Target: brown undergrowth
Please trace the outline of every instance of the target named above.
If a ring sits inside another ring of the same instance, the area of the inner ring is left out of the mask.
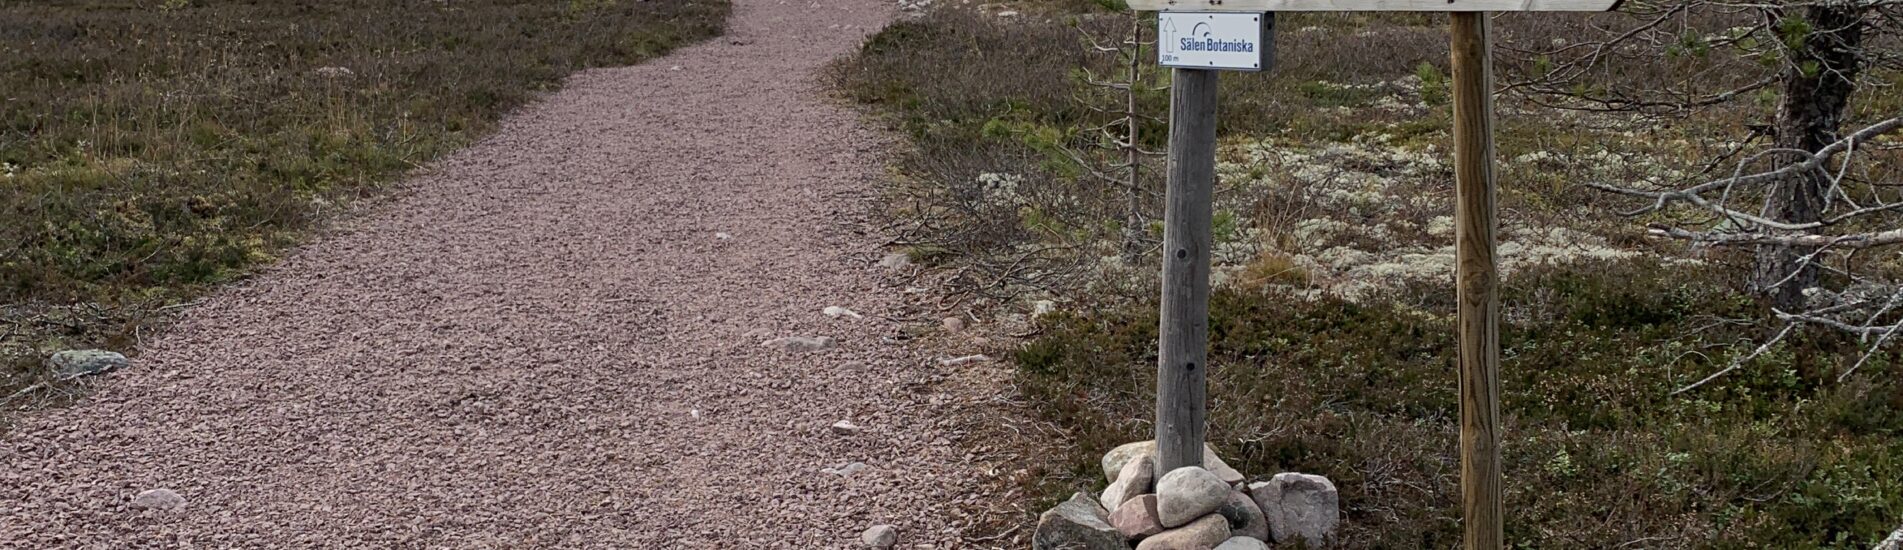
[[[1693,393],[1670,394],[1748,354],[1763,335],[1765,310],[1741,288],[1747,258],[1644,238],[1641,220],[1622,218],[1626,205],[1584,187],[1590,181],[1666,185],[1706,175],[1776,98],[1756,98],[1721,108],[1643,116],[1557,110],[1504,97],[1497,132],[1507,286],[1504,344],[1510,539],[1538,548],[1857,548],[1876,541],[1903,519],[1903,428],[1893,353],[1879,355],[1845,382],[1836,380],[1858,357],[1856,343],[1819,333],[1790,341]],[[1279,69],[1264,74],[1224,74],[1215,230],[1217,290],[1212,316],[1212,440],[1233,466],[1256,475],[1295,470],[1330,475],[1342,488],[1347,522],[1341,543],[1348,548],[1434,548],[1457,544],[1450,275],[1451,181],[1445,18],[1430,14],[1285,14],[1278,24]],[[886,121],[911,139],[887,198],[899,245],[943,273],[963,314],[1022,330],[991,345],[1011,350],[1011,372],[970,375],[1017,391],[973,415],[972,441],[995,454],[1001,496],[993,527],[975,535],[999,547],[1023,547],[1037,512],[1077,491],[1102,489],[1096,455],[1149,433],[1155,345],[1154,252],[1130,264],[1117,257],[1118,193],[1081,176],[1088,168],[1063,151],[1096,139],[1080,130],[1098,121],[1083,101],[1081,67],[1107,74],[1078,32],[1112,33],[1128,24],[1106,8],[1058,2],[1023,2],[975,10],[945,8],[890,26],[834,72],[846,95],[879,108]],[[1581,25],[1631,24],[1612,14],[1498,20],[1507,44],[1549,43]],[[1852,106],[1848,126],[1893,111],[1894,97],[1875,94]],[[1606,72],[1602,78],[1644,81],[1672,65]],[[1166,94],[1140,95],[1146,113],[1165,113]],[[1036,300],[1054,301],[1055,315],[1031,318]],[[1152,181],[1146,204],[1155,220],[1161,183]],[[1159,125],[1144,128],[1146,146],[1161,148]],[[1903,162],[1892,157],[1871,169],[1892,174]]]
[[[179,0],[120,2],[59,0],[6,3],[0,11],[0,189],[0,393],[0,397],[46,379],[38,365],[46,353],[76,346],[132,351],[175,310],[206,290],[266,264],[322,223],[406,172],[488,133],[504,113],[555,87],[571,72],[585,67],[633,63],[721,32],[728,7],[722,0],[529,2],[498,0],[444,2]],[[57,385],[23,400],[57,398],[77,388]]]

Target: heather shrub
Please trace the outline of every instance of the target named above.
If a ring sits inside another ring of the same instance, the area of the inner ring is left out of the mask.
[[[1888,532],[1903,509],[1903,420],[1888,411],[1903,394],[1891,356],[1853,384],[1831,383],[1855,359],[1820,335],[1796,342],[1731,374],[1722,384],[1675,397],[1667,394],[1749,352],[1755,326],[1721,321],[1754,313],[1752,302],[1704,270],[1622,261],[1540,267],[1510,279],[1506,289],[1502,381],[1510,540],[1536,548],[1610,547],[1643,539],[1647,547],[1863,547]],[[1211,303],[1210,435],[1229,463],[1246,472],[1304,471],[1328,474],[1342,490],[1347,548],[1426,548],[1458,545],[1457,410],[1449,287],[1406,289],[1424,309],[1390,300],[1356,302],[1273,290],[1218,289]],[[1041,481],[1047,491],[1102,486],[1094,456],[1122,442],[1147,438],[1154,409],[1156,313],[1152,302],[1112,310],[1065,314],[1017,351],[1019,386],[1039,411],[1075,435],[1074,469],[1054,469]]]
[[[1866,546],[1903,516],[1895,354],[1878,355],[1844,382],[1835,380],[1858,359],[1856,342],[1828,334],[1802,334],[1694,392],[1671,392],[1724,368],[1764,339],[1766,311],[1738,289],[1749,259],[1653,239],[1587,182],[1666,185],[1707,176],[1753,117],[1749,108],[1712,108],[1657,117],[1566,111],[1502,95],[1496,132],[1501,218],[1500,260],[1507,282],[1502,345],[1510,540],[1529,548],[1801,548]],[[1295,470],[1330,475],[1344,491],[1347,548],[1449,548],[1459,545],[1452,279],[1452,176],[1446,21],[1442,14],[1282,13],[1277,22],[1278,66],[1265,73],[1224,73],[1221,78],[1211,333],[1211,438],[1233,465],[1256,475]],[[987,532],[1024,534],[1038,511],[1080,490],[1102,489],[1097,454],[1151,432],[1156,334],[1154,251],[1127,263],[1113,249],[1123,218],[1102,204],[1119,191],[1087,176],[1091,160],[1052,152],[1092,140],[1102,104],[1078,73],[1112,74],[1081,35],[1112,36],[1129,21],[1093,8],[1012,18],[952,7],[888,28],[836,72],[845,95],[872,105],[911,139],[887,201],[902,244],[945,267],[950,306],[1008,320],[1032,296],[1058,300],[1060,313],[1037,321],[1015,353],[1015,382],[1039,439],[1065,438],[1058,452],[1025,457],[1010,480],[1034,497]],[[1619,13],[1498,17],[1503,69],[1532,71],[1510,55],[1595,26],[1634,24]],[[1724,69],[1693,57],[1601,73],[1606,85],[1650,82],[1673,71]],[[1896,99],[1867,94],[1852,116],[1886,116]],[[1145,114],[1166,116],[1168,93],[1147,91],[1134,98]],[[1146,209],[1159,221],[1160,170],[1152,159]],[[1163,125],[1142,125],[1142,145],[1163,148]],[[1000,203],[986,183],[1007,175],[1014,200]],[[1718,30],[1736,22],[1716,16],[1689,22]]]

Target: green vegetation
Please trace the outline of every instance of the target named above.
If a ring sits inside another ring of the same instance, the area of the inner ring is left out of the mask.
[[[1709,389],[1670,398],[1668,394],[1748,353],[1757,327],[1716,322],[1753,313],[1753,303],[1701,268],[1662,268],[1645,261],[1550,266],[1514,278],[1507,289],[1502,378],[1510,539],[1526,548],[1606,548],[1644,539],[1646,547],[1868,548],[1903,515],[1903,379],[1892,355],[1868,365],[1846,384],[1833,381],[1856,357],[1835,352],[1843,343],[1808,339],[1747,364]],[[1450,289],[1444,285],[1407,290],[1405,299],[1364,303],[1296,297],[1286,292],[1218,289],[1211,306],[1211,438],[1228,462],[1246,472],[1304,471],[1329,474],[1341,489],[1349,548],[1444,548],[1458,545],[1457,414]],[[1062,316],[1017,353],[1020,387],[1040,412],[1076,433],[1075,451],[1052,466],[1061,471],[1042,480],[1047,499],[1101,479],[1090,467],[1099,453],[1123,442],[1147,438],[1153,406],[1156,317],[1154,304],[1137,303],[1104,314]]]
[[[67,346],[104,346],[128,351],[140,330],[152,326],[155,312],[269,261],[322,219],[412,168],[481,137],[507,111],[558,85],[565,75],[584,67],[633,63],[721,31],[728,7],[723,0],[635,1],[631,0],[398,2],[355,0],[249,2],[232,0],[53,0],[0,4],[0,220],[0,353],[7,365],[0,393],[33,382],[42,353]]]
[[[1858,359],[1858,343],[1829,334],[1803,334],[1700,389],[1672,397],[1672,391],[1726,367],[1768,336],[1764,309],[1740,289],[1749,260],[1716,250],[1688,260],[1679,245],[1642,238],[1642,224],[1616,215],[1626,205],[1582,186],[1588,181],[1674,183],[1696,177],[1763,116],[1764,102],[1651,117],[1555,110],[1503,96],[1497,134],[1507,269],[1503,345],[1510,539],[1525,548],[1860,548],[1874,542],[1903,519],[1903,388],[1895,353],[1878,355],[1841,383],[1836,378]],[[1224,73],[1218,178],[1217,294],[1212,305],[1211,439],[1232,465],[1256,475],[1293,470],[1330,475],[1343,491],[1348,548],[1444,548],[1458,545],[1458,499],[1450,269],[1440,265],[1450,226],[1449,130],[1445,18],[1434,14],[1296,13],[1278,19],[1278,68],[1266,74]],[[1002,19],[951,7],[891,26],[836,72],[846,95],[881,108],[915,146],[900,162],[890,212],[917,255],[954,268],[968,305],[1020,312],[1027,298],[1064,303],[1016,353],[1018,386],[1039,417],[1072,437],[1067,454],[1033,453],[1010,482],[1039,500],[991,532],[1028,528],[1036,513],[1077,491],[1103,488],[1095,459],[1116,444],[1149,437],[1155,357],[1154,252],[1132,265],[1117,261],[1121,191],[1079,174],[1107,159],[1049,154],[1098,139],[1085,129],[1104,120],[1074,98],[1092,97],[1079,73],[1118,74],[1069,24],[1111,43],[1128,21],[1101,9],[1031,2],[1026,17]],[[1542,45],[1619,15],[1500,18],[1503,40]],[[1848,125],[1894,113],[1895,95],[1875,93],[1852,105]],[[1601,76],[1643,82],[1699,62],[1689,57]],[[1145,206],[1155,220],[1160,161],[1150,161]],[[1165,114],[1167,92],[1138,94],[1143,112]],[[1141,127],[1146,147],[1162,148],[1162,124]],[[1896,171],[1901,156],[1870,168]]]

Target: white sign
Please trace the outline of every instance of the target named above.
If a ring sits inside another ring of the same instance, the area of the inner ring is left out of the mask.
[[[1159,65],[1168,67],[1262,71],[1268,46],[1264,39],[1264,13],[1170,12],[1158,12]]]
[[[1496,11],[1610,11],[1618,8],[1625,0],[1125,0],[1128,6],[1137,11],[1196,10],[1237,12],[1328,11],[1420,11],[1443,12]]]

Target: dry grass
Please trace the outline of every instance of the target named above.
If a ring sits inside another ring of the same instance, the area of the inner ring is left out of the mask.
[[[632,0],[397,2],[358,0],[308,2],[49,0],[0,4],[0,204],[0,360],[0,395],[38,380],[40,357],[59,348],[95,346],[128,351],[175,305],[270,260],[317,223],[414,167],[484,135],[505,112],[558,85],[564,75],[583,67],[635,62],[720,32],[728,6],[721,0],[636,1]]]

